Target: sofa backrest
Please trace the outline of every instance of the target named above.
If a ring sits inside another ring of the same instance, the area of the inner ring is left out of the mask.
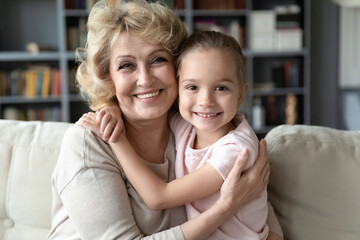
[[[328,239],[337,240],[341,239],[352,240],[360,240],[360,131],[342,131],[324,127],[299,125],[295,126],[284,125],[275,128],[269,132],[265,139],[267,140],[271,171],[268,192],[269,199],[273,206],[283,229],[285,239],[298,240],[319,240]]]
[[[62,138],[66,130],[71,124],[67,123],[51,122],[30,122],[7,120],[0,120],[0,239],[5,240],[23,240],[35,240],[46,239],[51,223],[51,206],[52,202],[51,185],[51,175],[56,163]]]

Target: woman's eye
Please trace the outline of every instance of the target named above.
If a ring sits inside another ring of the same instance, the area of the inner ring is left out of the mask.
[[[153,59],[152,62],[153,63],[157,63],[166,62],[167,61],[166,58],[162,57],[157,57]]]
[[[217,86],[216,89],[218,91],[224,91],[228,90],[228,88],[224,86]]]
[[[126,62],[121,64],[120,63],[119,70],[124,69],[130,68],[132,65],[130,62]]]

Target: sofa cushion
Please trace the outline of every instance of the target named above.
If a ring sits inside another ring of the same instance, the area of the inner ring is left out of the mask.
[[[293,126],[283,125],[272,129],[266,137],[270,160],[271,172],[268,190],[269,198],[276,212],[284,232],[285,239],[309,239],[313,240],[322,239],[339,239],[356,240],[360,239],[360,132],[354,131],[344,131],[323,127],[297,125]]]
[[[52,202],[51,187],[51,175],[56,163],[62,138],[66,130],[70,125],[69,123],[47,122],[29,122],[6,120],[0,120],[0,150],[1,154],[0,163],[0,239],[37,239],[45,239],[49,231],[51,223],[51,206]]]

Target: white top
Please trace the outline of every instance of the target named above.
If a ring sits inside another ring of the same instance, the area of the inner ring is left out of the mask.
[[[179,113],[172,118],[171,127],[175,135],[175,139],[177,152],[175,168],[176,174],[176,178],[180,178],[186,174],[190,173],[207,163],[211,164],[219,173],[225,179],[234,164],[237,157],[243,148],[247,147],[249,155],[246,169],[252,166],[258,155],[258,139],[243,115],[239,115],[234,118],[234,123],[237,127],[235,130],[231,131],[212,145],[202,149],[192,149],[196,135],[194,127],[183,119]],[[238,211],[233,217],[210,236],[209,239],[244,239],[248,240],[257,239],[266,239],[269,231],[266,221],[268,211],[267,204],[267,194],[265,190],[259,198],[253,201]],[[186,205],[188,218],[193,218],[211,207],[219,197],[219,191],[207,197]]]

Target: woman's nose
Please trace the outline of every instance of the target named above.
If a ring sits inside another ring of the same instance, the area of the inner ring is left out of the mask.
[[[149,68],[150,67],[144,66],[143,67],[139,67],[138,72],[138,85],[145,86],[149,86],[151,85],[153,81],[153,77]]]

